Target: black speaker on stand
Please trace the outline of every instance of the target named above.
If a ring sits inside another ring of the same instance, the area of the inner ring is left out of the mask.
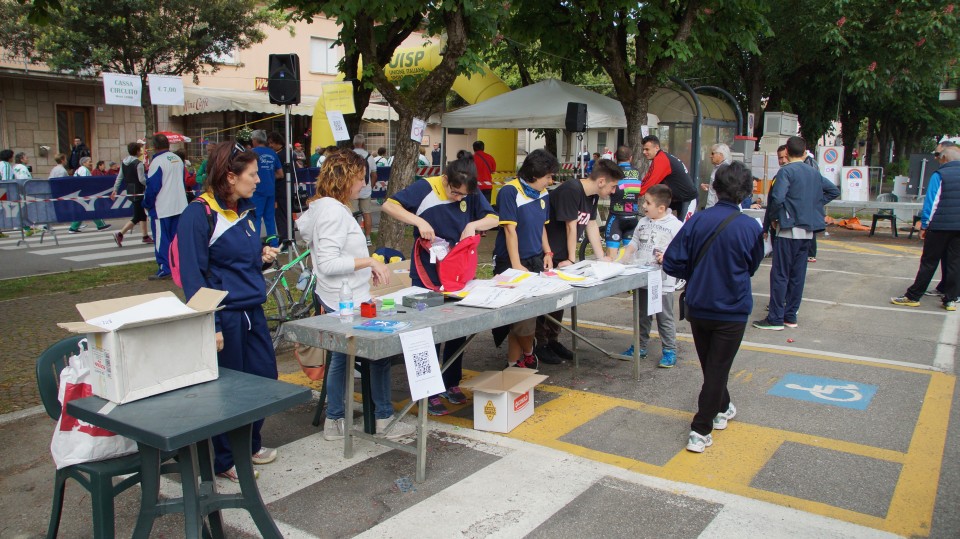
[[[286,105],[293,105],[301,103],[301,98],[299,58],[297,54],[269,54],[268,89],[269,100],[271,104]]]
[[[569,132],[574,132],[581,133],[586,131],[587,107],[586,103],[568,102],[565,123],[565,129]]]

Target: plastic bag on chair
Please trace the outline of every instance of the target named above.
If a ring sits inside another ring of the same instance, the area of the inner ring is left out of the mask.
[[[61,413],[54,432],[50,448],[53,458],[58,469],[85,462],[105,460],[131,454],[137,452],[136,442],[107,430],[79,420],[67,414],[66,403],[72,400],[93,396],[92,388],[89,382],[90,369],[87,362],[92,360],[89,350],[81,350],[78,355],[71,356],[67,367],[61,372],[58,397],[61,404]]]

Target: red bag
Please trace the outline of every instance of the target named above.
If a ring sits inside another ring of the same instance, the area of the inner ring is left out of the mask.
[[[440,283],[436,284],[431,280],[422,263],[421,254],[430,249],[430,242],[421,238],[415,243],[414,257],[417,273],[425,287],[435,291],[454,292],[462,290],[470,280],[475,277],[478,264],[478,248],[481,238],[479,234],[460,241],[442,260],[436,262]]]

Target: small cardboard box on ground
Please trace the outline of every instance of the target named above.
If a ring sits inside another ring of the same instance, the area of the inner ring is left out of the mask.
[[[91,384],[94,395],[120,404],[219,378],[215,334],[215,311],[227,292],[201,288],[186,305],[172,292],[149,294],[80,304],[76,307],[86,322],[58,323],[61,327],[73,333],[86,334],[91,357]]]
[[[534,414],[534,387],[548,378],[548,376],[536,374],[536,370],[510,367],[502,371],[485,371],[460,385],[473,389],[474,413],[474,429],[505,433],[509,432],[525,420]]]

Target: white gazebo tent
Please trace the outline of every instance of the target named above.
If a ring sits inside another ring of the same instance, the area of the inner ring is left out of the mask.
[[[563,129],[565,125],[567,102],[587,103],[587,128],[626,128],[626,120],[622,106],[619,101],[577,86],[554,79],[547,80],[503,94],[473,105],[443,115],[442,124],[444,128],[507,128],[524,129],[528,128]],[[658,122],[656,116],[648,115],[648,125],[655,126]]]
[[[443,128],[526,129],[530,128],[555,129],[564,129],[568,102],[587,103],[587,129],[626,128],[626,120],[622,105],[618,100],[554,79],[548,79],[538,83],[512,91],[443,115],[441,121]],[[654,115],[647,114],[647,126],[656,127],[659,119]]]

